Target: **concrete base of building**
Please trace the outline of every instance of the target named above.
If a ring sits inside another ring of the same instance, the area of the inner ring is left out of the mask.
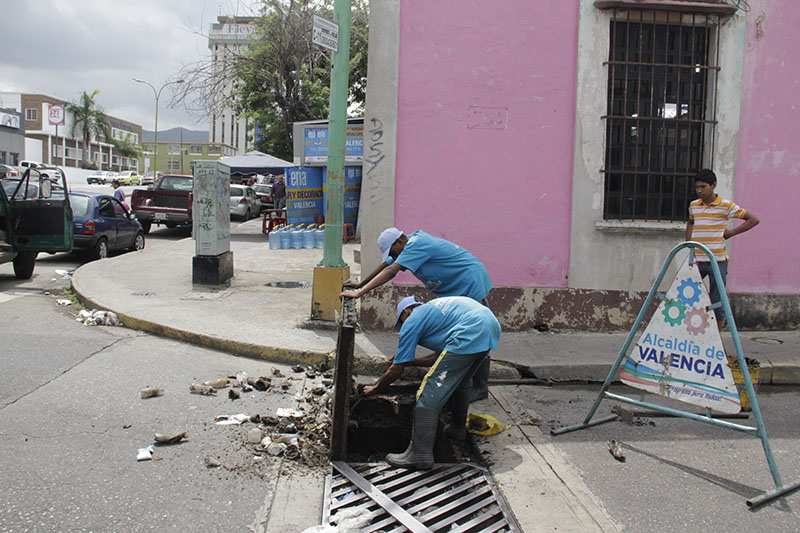
[[[647,292],[561,288],[494,287],[487,299],[490,307],[497,317],[505,331],[522,331],[546,326],[551,329],[571,329],[587,331],[620,331],[629,329],[634,322],[647,296]],[[800,329],[800,294],[746,293],[729,294],[737,328],[747,330],[789,330]],[[435,297],[420,285],[393,285],[379,287],[361,299],[361,325],[367,329],[387,330],[393,327],[391,321],[397,301],[404,296],[415,295],[427,301]],[[654,304],[648,314],[648,319],[656,309]]]

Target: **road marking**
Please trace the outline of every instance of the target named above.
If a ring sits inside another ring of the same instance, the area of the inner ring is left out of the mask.
[[[20,295],[16,294],[4,293],[0,293],[0,303],[3,303],[14,299],[19,297]]]

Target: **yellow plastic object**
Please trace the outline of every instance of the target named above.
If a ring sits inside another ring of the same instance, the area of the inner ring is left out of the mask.
[[[505,425],[504,425],[491,415],[483,414],[477,414],[469,413],[467,423],[467,428],[471,433],[483,436],[490,436],[498,434],[506,429]]]
[[[729,366],[731,370],[740,398],[742,412],[752,412],[751,400],[746,389],[744,377],[738,362],[738,358],[734,356],[727,356]],[[745,358],[747,369],[750,374],[752,384],[755,392],[758,388],[760,381],[760,362],[754,359],[749,358]]]

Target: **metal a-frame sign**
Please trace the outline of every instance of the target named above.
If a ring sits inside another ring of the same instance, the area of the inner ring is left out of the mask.
[[[782,483],[772,452],[725,288],[713,253],[705,245],[692,241],[678,244],[667,257],[592,407],[582,423],[551,430],[553,436],[617,420],[618,414],[592,420],[602,400],[607,399],[642,407],[655,411],[742,432],[760,438],[775,485],[774,489],[746,501],[748,508],[754,508],[800,488],[800,480],[788,485]],[[747,393],[757,427],[751,427],[713,418],[712,409],[724,413],[738,413],[741,409],[741,403],[724,350],[713,310],[721,306],[727,319]],[[618,371],[624,384],[705,408],[705,416],[645,401],[643,395],[639,400],[607,391]],[[702,250],[711,260],[712,274],[719,288],[720,302],[712,305],[694,262],[694,249]],[[664,296],[657,291],[677,252],[689,248],[689,260],[681,266],[675,279]],[[638,338],[635,350],[630,350],[635,335],[656,298],[661,300],[649,324]]]

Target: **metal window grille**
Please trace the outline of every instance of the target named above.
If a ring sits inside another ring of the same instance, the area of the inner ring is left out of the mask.
[[[719,67],[719,16],[697,13],[630,9],[614,11],[611,19],[608,70],[608,94],[606,123],[604,218],[610,220],[686,221],[689,202],[694,198],[693,176],[703,167],[713,167],[713,149],[716,105],[715,90]]]

